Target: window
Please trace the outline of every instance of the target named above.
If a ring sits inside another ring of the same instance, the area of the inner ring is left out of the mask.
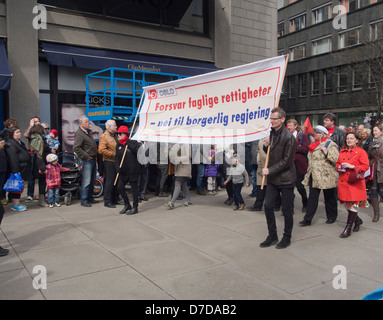
[[[306,46],[304,43],[303,45],[299,45],[295,47],[291,48],[290,47],[289,54],[289,61],[293,61],[305,58],[306,56]]]
[[[312,43],[312,55],[316,55],[328,52],[331,52],[332,48],[332,39],[331,37],[327,37],[327,38],[320,39],[318,40],[314,40]]]
[[[383,37],[383,20],[376,22],[370,25],[370,40],[373,41],[378,39],[382,39]]]
[[[347,13],[352,12],[360,8],[360,0],[340,0],[339,3],[340,5],[345,7]]]
[[[353,69],[352,76],[352,90],[362,90],[363,86],[364,78],[365,74],[364,69],[362,66],[357,66]]]
[[[359,43],[359,29],[355,29],[339,34],[339,49],[340,49],[356,45],[360,44]]]
[[[332,5],[330,4],[328,4],[323,6],[312,10],[312,24],[316,24],[327,20],[332,18]]]
[[[316,71],[311,73],[311,95],[319,95],[319,71]]]
[[[305,14],[298,16],[291,19],[290,20],[290,32],[294,32],[302,29],[305,28],[306,24],[306,15]]]
[[[307,95],[307,74],[302,74],[300,75],[299,76],[299,89],[300,93],[299,96],[302,97],[306,97]]]
[[[333,72],[330,70],[325,70],[324,73],[324,94],[331,94],[333,91]]]
[[[296,77],[294,76],[290,76],[288,79],[289,96],[289,98],[295,98],[296,96]]]
[[[278,23],[278,37],[283,36],[285,32],[284,31],[284,24],[285,24],[283,20],[282,22]]]
[[[337,91],[340,92],[347,92],[347,74],[345,70],[346,69],[340,69],[338,72],[338,87]]]

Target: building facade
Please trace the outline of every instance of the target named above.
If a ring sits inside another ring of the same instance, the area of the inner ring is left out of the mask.
[[[71,105],[76,105],[79,113],[83,112],[81,108],[85,105],[86,75],[105,68],[116,67],[132,71],[129,77],[133,77],[133,71],[152,72],[151,77],[156,78],[155,73],[169,73],[181,76],[188,76],[257,61],[277,55],[277,1],[241,0],[189,0],[185,1],[159,0],[154,1],[90,0],[77,1],[71,0],[0,0],[0,40],[3,40],[11,74],[11,87],[1,89],[0,121],[10,117],[18,119],[22,129],[27,127],[32,116],[39,115],[42,122],[46,122],[63,134],[65,120],[63,115]],[[140,82],[135,80],[131,86],[139,87],[149,82]]]
[[[383,30],[383,1],[377,0],[325,0],[305,1],[283,0],[278,2],[278,54],[289,54],[289,59],[284,86],[280,104],[286,110],[289,117],[297,119],[299,123],[303,124],[308,115],[313,125],[322,124],[324,114],[331,111],[337,115],[340,125],[348,125],[355,121],[362,123],[367,115],[375,116],[379,105],[372,96],[371,69],[362,64],[377,39],[382,40]]]

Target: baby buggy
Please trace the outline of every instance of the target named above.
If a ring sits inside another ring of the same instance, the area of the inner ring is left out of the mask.
[[[72,201],[72,196],[76,194],[79,200],[81,196],[81,188],[82,178],[81,174],[82,166],[82,161],[76,155],[72,153],[68,153],[64,152],[58,154],[59,160],[62,164],[62,166],[70,169],[70,171],[65,171],[61,172],[61,182],[60,195],[64,195],[64,201],[65,205],[70,205]],[[93,197],[96,198],[102,196],[104,187],[103,186],[103,177],[97,176],[93,184],[94,188]]]

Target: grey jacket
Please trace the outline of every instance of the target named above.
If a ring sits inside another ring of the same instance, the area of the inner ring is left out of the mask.
[[[240,184],[245,182],[245,184],[249,184],[249,177],[247,172],[245,168],[246,167],[241,164],[239,162],[237,166],[231,166],[228,172],[229,172],[228,179],[227,177],[226,182],[229,182],[231,179],[233,182],[233,184]]]

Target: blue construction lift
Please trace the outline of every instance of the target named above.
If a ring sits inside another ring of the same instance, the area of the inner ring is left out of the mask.
[[[143,87],[151,85],[180,79],[186,77],[180,75],[138,70],[115,68],[109,68],[86,75],[86,116],[92,121],[121,120],[127,123],[133,123],[136,116],[143,91]]]

